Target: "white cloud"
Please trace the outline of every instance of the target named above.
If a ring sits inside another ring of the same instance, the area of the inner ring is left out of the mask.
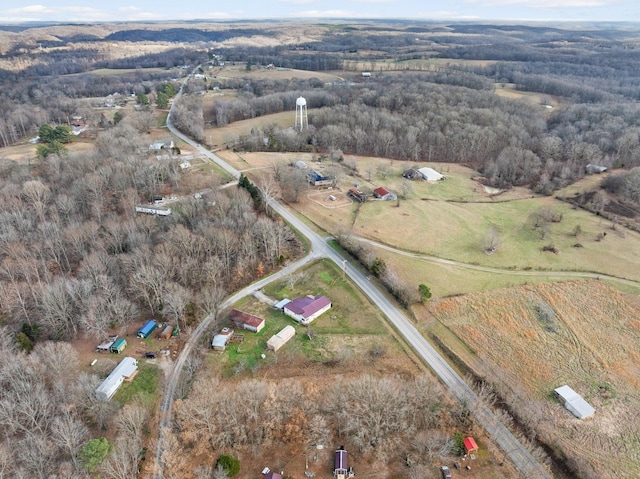
[[[283,3],[295,5],[303,5],[308,4],[315,3],[316,0],[277,0],[281,3]]]
[[[354,12],[343,10],[309,10],[302,12],[297,12],[292,16],[296,17],[315,18],[369,18],[367,17],[375,18],[379,17],[379,14],[372,14],[365,14],[358,12]]]
[[[609,0],[467,0],[467,3],[483,7],[519,6],[524,7],[544,9],[569,8],[588,8],[612,6],[620,2]]]

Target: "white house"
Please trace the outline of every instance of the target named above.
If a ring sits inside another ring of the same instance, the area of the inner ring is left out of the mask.
[[[422,176],[424,180],[429,181],[433,181],[433,182],[441,180],[445,177],[441,174],[435,170],[431,168],[427,167],[423,167],[423,168],[418,169],[418,171]]]
[[[331,308],[332,304],[330,300],[325,296],[313,296],[309,295],[304,297],[296,299],[286,304],[283,309],[284,314],[294,319],[300,324],[307,325],[319,316]]]
[[[292,338],[295,334],[295,330],[292,325],[288,325],[275,335],[270,338],[267,342],[267,348],[275,352],[277,351]]]
[[[555,394],[561,402],[563,402],[566,409],[567,409],[579,419],[584,419],[590,417],[595,414],[595,409],[583,399],[580,395],[567,385],[554,389]]]
[[[138,366],[137,360],[131,357],[125,357],[118,365],[100,385],[96,390],[96,397],[100,400],[105,401],[109,401],[121,386],[124,381],[131,381],[137,372]]]
[[[152,205],[136,205],[136,212],[141,213],[149,214],[159,216],[167,216],[171,214],[171,209]]]

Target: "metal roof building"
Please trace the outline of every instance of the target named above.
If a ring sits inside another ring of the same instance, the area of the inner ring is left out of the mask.
[[[567,385],[564,385],[554,390],[556,396],[563,402],[566,409],[567,409],[579,419],[584,419],[594,415],[595,409],[583,399],[580,395]]]
[[[270,338],[267,342],[267,347],[274,352],[278,350],[295,335],[295,330],[292,325],[287,325],[279,332],[275,335]]]
[[[96,390],[96,396],[99,400],[106,401],[110,400],[120,387],[125,380],[129,381],[133,379],[138,369],[137,360],[131,357],[125,357],[99,386]]]

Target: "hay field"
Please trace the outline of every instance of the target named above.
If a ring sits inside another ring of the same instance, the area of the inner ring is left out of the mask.
[[[236,63],[235,65],[225,64],[225,67],[214,67],[210,69],[208,73],[213,75],[217,80],[222,81],[229,79],[243,78],[261,80],[269,79],[276,80],[305,79],[316,78],[324,82],[330,82],[342,79],[334,74],[323,72],[318,72],[307,70],[299,70],[287,68],[266,68],[258,66],[253,66],[251,70],[247,72],[245,63]]]
[[[640,477],[640,443],[637,439],[639,425],[637,413],[640,408],[640,352],[640,322],[637,297],[627,297],[598,280],[590,280],[510,288],[435,301],[429,308],[429,314],[463,341],[485,366],[478,374],[500,385],[501,393],[522,417],[532,422],[542,439],[576,461],[582,471],[594,470],[596,474],[588,477]],[[552,389],[567,383],[597,409],[595,416],[587,421],[577,420],[551,396]],[[552,310],[553,321],[542,320],[534,307],[540,303]]]
[[[252,128],[262,128],[266,126],[274,124],[284,128],[294,126],[295,118],[295,111],[286,111],[280,113],[258,117],[250,119],[235,122],[223,127],[210,127],[205,129],[205,138],[209,145],[216,147],[233,143],[242,135],[249,134]],[[225,99],[225,97],[220,98]]]

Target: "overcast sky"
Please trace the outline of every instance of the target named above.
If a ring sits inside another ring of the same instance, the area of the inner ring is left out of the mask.
[[[38,21],[94,22],[205,19],[216,20],[286,18],[394,18],[436,20],[449,19],[472,20],[491,20],[610,21],[640,21],[640,0],[265,0],[242,0],[238,1],[202,0],[170,1],[162,0],[110,0],[97,2],[84,0],[55,0],[33,3],[10,0],[0,0],[0,23]]]

